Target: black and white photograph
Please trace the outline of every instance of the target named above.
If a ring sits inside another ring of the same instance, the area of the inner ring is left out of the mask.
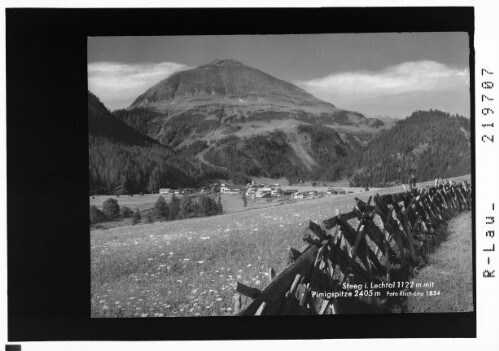
[[[299,315],[450,313],[474,311],[472,212],[473,207],[471,99],[470,84],[470,38],[467,32],[393,32],[383,33],[264,34],[148,36],[87,36],[89,209],[91,318],[122,318]]]
[[[6,154],[6,167],[0,167],[0,196],[6,199],[0,225],[6,228],[6,240],[0,241],[0,249],[6,253],[0,281],[6,282],[0,310],[6,324],[0,331],[6,350],[156,350],[194,347],[219,351],[245,348],[407,350],[488,350],[498,345],[497,212],[498,205],[497,80],[499,58],[497,5],[490,0],[439,1],[424,6],[415,1],[366,3],[361,0],[299,3],[227,2],[107,2],[75,3],[66,8],[52,2],[18,4],[9,0],[1,20],[5,68],[0,75],[5,84],[4,124],[0,123],[0,155]]]

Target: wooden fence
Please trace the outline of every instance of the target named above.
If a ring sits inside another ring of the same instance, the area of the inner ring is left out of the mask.
[[[308,230],[303,239],[306,244],[300,249],[289,248],[289,264],[278,276],[271,268],[269,285],[261,291],[238,282],[234,299],[235,315],[269,315],[361,313],[392,311],[395,299],[376,295],[376,289],[360,289],[361,295],[348,296],[360,287],[384,287],[386,296],[389,289],[400,291],[413,275],[415,268],[424,263],[427,256],[445,237],[445,231],[441,229],[446,226],[447,221],[461,211],[472,209],[472,188],[466,181],[458,184],[450,182],[425,189],[419,188],[396,194],[370,196],[367,204],[355,197],[355,207],[350,213],[341,214],[337,211],[334,217],[324,220],[322,224],[310,221]],[[250,297],[250,302],[242,307],[242,296]]]

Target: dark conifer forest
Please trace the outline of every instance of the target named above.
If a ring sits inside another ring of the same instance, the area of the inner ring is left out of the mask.
[[[384,186],[393,183],[406,183],[413,173],[418,181],[432,180],[438,177],[445,178],[467,174],[471,172],[471,143],[470,120],[460,116],[454,116],[438,110],[430,110],[428,111],[416,111],[409,117],[400,121],[392,128],[377,136],[358,152],[353,155],[350,159],[343,176],[349,178],[353,186]]]
[[[162,187],[192,187],[203,183],[208,179],[225,177],[226,173],[203,163],[193,158],[189,158],[178,154],[169,148],[160,144],[136,131],[114,117],[94,95],[89,93],[89,108],[88,112],[89,124],[89,189],[91,194],[131,194],[145,192],[155,193]]]

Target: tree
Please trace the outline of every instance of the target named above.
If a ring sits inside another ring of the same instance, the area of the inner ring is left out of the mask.
[[[247,201],[246,191],[245,187],[242,191],[242,198],[244,207],[247,207],[248,202]]]
[[[216,202],[210,197],[206,195],[202,195],[199,200],[200,206],[199,216],[212,216],[218,214],[218,206]]]
[[[120,211],[121,215],[123,218],[127,218],[132,216],[134,212],[128,207],[122,207]]]
[[[192,217],[193,212],[193,207],[192,198],[189,196],[184,196],[180,202],[179,218],[181,219],[188,218]]]
[[[218,199],[217,206],[218,210],[217,212],[218,214],[222,214],[223,212],[223,207],[221,201],[221,197],[220,194]]]
[[[141,217],[139,209],[137,208],[135,212],[133,213],[132,220],[132,224],[134,225],[140,222],[141,221]]]
[[[173,220],[178,219],[180,210],[180,201],[176,196],[174,193],[173,195],[170,202],[168,206],[168,220]]]
[[[104,215],[101,210],[99,210],[95,205],[91,205],[93,206],[90,206],[90,223],[96,223],[103,220],[104,219]]]
[[[169,214],[168,210],[168,206],[163,196],[159,196],[158,200],[156,202],[153,210],[155,219],[158,219],[162,221],[167,219]]]
[[[154,222],[154,218],[152,213],[153,212],[149,211],[148,212],[146,215],[146,219],[147,223],[152,223]]]
[[[103,202],[103,212],[105,216],[109,219],[113,219],[117,217],[118,216],[120,212],[120,208],[117,200],[112,198],[109,198]]]

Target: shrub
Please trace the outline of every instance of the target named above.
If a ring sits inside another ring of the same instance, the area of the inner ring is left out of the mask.
[[[101,210],[99,210],[95,205],[91,205],[93,206],[90,206],[90,223],[96,223],[100,221],[104,220],[105,217]]]
[[[103,212],[105,216],[109,219],[113,219],[117,217],[118,216],[120,212],[120,208],[116,199],[110,198],[109,198],[103,202]]]
[[[141,221],[141,217],[139,209],[137,208],[135,212],[133,213],[132,220],[132,224],[134,225],[140,222]]]
[[[154,217],[151,211],[149,211],[146,215],[146,222],[149,223],[153,223],[154,221]]]
[[[122,207],[120,211],[121,216],[125,218],[131,217],[134,213],[129,207]]]

